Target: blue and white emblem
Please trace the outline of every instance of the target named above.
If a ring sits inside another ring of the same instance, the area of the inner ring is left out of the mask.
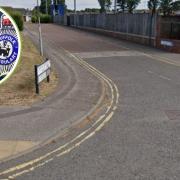
[[[17,65],[20,57],[21,45],[20,37],[18,28],[17,27],[13,20],[4,10],[0,8],[0,84],[6,80],[13,72]]]

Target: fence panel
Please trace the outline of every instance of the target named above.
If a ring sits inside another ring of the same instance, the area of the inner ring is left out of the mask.
[[[92,14],[89,13],[85,14],[77,14],[75,19],[75,17],[72,13],[70,16],[70,25],[74,26],[75,25],[75,21],[76,19],[76,25],[84,27],[88,27],[104,29],[112,31],[117,31],[119,32],[132,34],[145,36],[149,37],[150,36],[155,37],[156,31],[156,16],[151,17],[151,14],[144,13],[138,14],[121,13],[117,14]],[[62,17],[55,17],[55,22],[61,24],[59,23],[63,23]],[[178,29],[175,25],[176,28],[173,29]]]

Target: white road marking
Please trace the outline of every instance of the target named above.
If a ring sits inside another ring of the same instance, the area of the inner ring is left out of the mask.
[[[166,80],[171,81],[171,79],[163,75],[158,74],[152,71],[148,71],[148,73],[153,74],[162,79]]]
[[[159,75],[160,78],[166,80],[171,81],[171,79],[165,76],[161,75]]]
[[[147,71],[149,72],[148,73],[153,74],[155,73],[151,71]]]

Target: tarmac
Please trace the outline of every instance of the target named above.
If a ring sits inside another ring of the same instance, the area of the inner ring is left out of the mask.
[[[88,114],[96,108],[102,99],[103,93],[103,85],[101,81],[74,61],[73,57],[70,57],[69,54],[64,51],[59,49],[57,46],[52,49],[48,47],[48,42],[45,47],[46,57],[48,57],[53,61],[53,65],[56,69],[59,76],[59,80],[60,82],[54,94],[53,94],[42,101],[32,105],[31,107],[0,107],[0,161],[5,161],[16,157],[33,150],[44,144],[48,142],[58,135],[64,132],[69,128],[81,121],[88,116]],[[24,34],[32,36],[33,39],[37,39],[36,34],[32,34],[26,30]]]
[[[54,44],[54,49],[50,48],[54,42],[52,37],[52,42],[46,42],[44,48],[46,53],[45,56],[50,58],[53,62],[54,67],[56,68],[60,78],[60,82],[56,92],[42,101],[35,104],[30,107],[0,107],[0,161],[5,161],[31,151],[48,142],[58,135],[64,132],[69,128],[81,121],[88,116],[89,112],[92,112],[101,102],[103,94],[103,85],[101,81],[74,61],[74,57],[70,56],[69,54],[56,44]],[[135,53],[142,52],[138,55],[143,55],[149,58],[154,59],[171,64],[175,64],[176,66],[180,66],[178,55],[164,52],[160,53],[161,51],[153,49],[153,54],[151,48],[141,49],[142,46],[136,45],[136,51],[130,53]],[[101,49],[105,50],[93,55],[86,50],[86,53],[78,53],[78,49],[85,48],[87,47],[84,43],[84,47],[68,47],[72,52],[75,51],[75,55],[84,58],[103,57],[112,56],[115,52],[117,57],[119,55],[116,51],[116,47],[111,44],[107,47],[102,44]],[[128,49],[132,47],[130,43],[126,49],[126,43],[121,42],[122,48],[120,56],[127,56]],[[34,44],[38,44],[38,38],[36,33],[35,33],[27,28],[24,33],[32,38],[37,40]],[[97,50],[100,46],[95,44],[91,48]],[[114,44],[113,39],[111,40]]]

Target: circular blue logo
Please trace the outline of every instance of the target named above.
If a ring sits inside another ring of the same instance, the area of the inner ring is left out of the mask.
[[[19,48],[18,41],[16,38],[11,35],[7,34],[2,34],[4,35],[0,35],[0,65],[9,65],[13,63],[17,59],[18,55]]]

